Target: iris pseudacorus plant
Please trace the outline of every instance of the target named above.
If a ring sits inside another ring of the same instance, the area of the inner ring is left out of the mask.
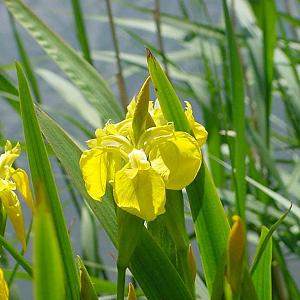
[[[21,152],[21,148],[18,142],[14,148],[9,140],[7,141],[5,147],[5,152],[0,155],[0,204],[3,206],[6,213],[11,221],[18,238],[24,250],[26,248],[25,233],[25,229],[24,220],[21,208],[20,202],[16,193],[18,191],[26,203],[33,212],[34,208],[32,194],[30,189],[28,176],[24,170],[19,168],[15,169],[12,166],[15,161],[19,156]]]
[[[95,200],[101,200],[105,193],[107,183],[111,183],[113,187],[114,200],[119,208],[144,220],[151,221],[165,212],[166,189],[175,190],[181,190],[193,181],[201,165],[202,159],[200,148],[206,141],[207,133],[204,127],[194,120],[191,105],[187,102],[186,115],[192,129],[194,136],[182,131],[175,131],[174,124],[166,121],[158,103],[147,100],[148,112],[142,116],[143,128],[136,134],[133,124],[135,118],[139,118],[141,109],[134,98],[128,106],[128,111],[125,120],[115,124],[108,122],[103,129],[97,129],[95,133],[96,138],[88,141],[87,144],[90,149],[84,151],[80,160],[80,166],[88,193]]]

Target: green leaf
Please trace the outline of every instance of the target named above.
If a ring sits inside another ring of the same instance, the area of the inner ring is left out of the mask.
[[[86,206],[81,206],[81,215],[80,230],[82,250],[82,256],[84,260],[90,261],[97,264],[103,264],[100,256],[98,230],[100,229],[99,226],[96,226],[96,221],[94,216],[91,212]],[[87,266],[87,270],[91,276],[99,276],[99,269],[92,266]],[[103,269],[103,278],[107,279],[106,273]]]
[[[15,96],[18,96],[18,91],[11,79],[7,76],[4,72],[0,71],[0,91],[5,93],[6,97],[4,97],[7,102],[16,112],[20,112],[20,109],[18,101],[13,101],[9,95]]]
[[[167,121],[174,122],[176,130],[181,130],[186,132],[191,133],[191,130],[189,126],[188,121],[185,115],[184,110],[176,93],[167,77],[164,73],[149,49],[146,49],[147,53],[147,57],[148,67],[153,85],[160,104],[162,110]]]
[[[210,296],[220,263],[224,263],[224,256],[227,246],[227,242],[229,231],[229,224],[219,197],[211,176],[204,160],[199,172],[193,183],[186,188],[188,195],[193,218],[195,231],[198,244],[201,255],[201,259]],[[191,132],[189,125],[179,99],[176,94],[172,86],[156,60],[149,51],[147,56],[149,72],[161,106],[164,115],[168,121],[174,122],[176,129]]]
[[[147,298],[151,300],[164,299],[172,299],[177,300],[191,299],[190,295],[176,270],[161,249],[155,242],[145,228],[142,232],[141,237],[135,250],[131,261],[130,268],[134,276],[143,290]],[[48,116],[41,110],[41,109],[37,109],[37,114],[43,133],[59,159],[74,185],[85,199],[102,225],[108,235],[116,247],[117,243],[117,226],[115,210],[112,196],[109,192],[103,199],[103,201],[96,201],[89,197],[86,191],[79,166],[79,161],[82,151],[59,125]]]
[[[24,45],[21,37],[18,32],[15,22],[15,21],[11,15],[12,14],[9,14],[11,26],[17,46],[20,57],[23,65],[31,87],[36,100],[39,103],[41,103],[41,98],[37,81],[31,65],[30,59],[28,55]]]
[[[65,299],[64,279],[65,275],[63,268],[62,260],[56,233],[54,225],[52,220],[51,215],[46,206],[46,195],[43,195],[42,184],[40,187],[41,191],[37,195],[37,199],[40,203],[37,209],[34,220],[34,240],[33,249],[34,271],[34,295],[36,300]],[[70,283],[66,282],[66,286]]]
[[[271,274],[272,254],[272,240],[266,238],[269,234],[269,230],[263,226],[260,240],[257,248],[257,252],[261,252],[261,248],[264,243],[264,248],[263,253],[260,260],[257,264],[257,266],[252,275],[253,282],[257,293],[258,300],[272,300],[272,278]],[[267,243],[264,242],[267,240]]]
[[[90,49],[87,35],[83,18],[81,9],[80,0],[72,0],[71,2],[72,4],[74,20],[75,21],[77,38],[79,42],[84,57],[92,66],[92,61],[90,53]]]
[[[272,225],[270,229],[266,231],[266,235],[265,233],[264,235],[262,230],[262,235],[256,250],[253,261],[251,269],[251,273],[252,275],[254,274],[257,267],[258,267],[259,263],[262,258],[264,254],[264,252],[268,244],[268,243],[272,236],[275,231],[278,227],[284,220],[285,218],[291,210],[292,206],[292,204],[291,204],[288,210]]]
[[[37,74],[41,76],[47,83],[61,95],[63,100],[77,111],[85,121],[89,124],[94,128],[101,127],[101,120],[98,113],[95,110],[86,100],[75,86],[67,80],[60,76],[55,73],[45,69],[38,69]]]
[[[53,220],[57,237],[59,243],[61,254],[64,265],[64,271],[66,275],[66,279],[68,283],[67,288],[67,294],[74,299],[79,299],[80,292],[79,283],[79,278],[69,237],[58,193],[49,161],[47,155],[46,149],[35,113],[34,107],[25,75],[21,66],[17,63],[16,65],[19,88],[19,92],[21,109],[21,113],[23,124],[24,134],[27,147],[27,153],[34,189],[37,190],[37,184],[43,185],[48,207]]]
[[[81,287],[81,299],[84,300],[97,300],[98,298],[92,282],[90,277],[80,257],[78,255],[78,264],[80,269]]]
[[[229,58],[231,90],[232,110],[233,125],[236,133],[234,140],[234,149],[231,149],[231,157],[234,170],[232,173],[234,181],[236,196],[236,210],[243,220],[245,220],[245,200],[246,192],[245,171],[246,144],[245,133],[245,119],[244,96],[244,87],[243,76],[238,49],[227,5],[226,0],[223,0],[223,9],[225,17],[227,42]]]
[[[24,4],[22,0],[6,0],[5,3],[12,14],[33,37],[45,51],[78,87],[86,98],[98,111],[101,116],[106,120],[111,119],[117,121],[123,116],[119,105],[117,104],[114,96],[104,80],[89,63],[84,60],[77,52],[68,45],[55,33],[32,12],[29,7]]]
[[[262,42],[263,50],[262,54],[263,62],[263,84],[264,92],[263,90],[264,104],[265,132],[263,132],[263,138],[265,142],[267,147],[269,147],[270,139],[270,124],[269,120],[272,108],[272,83],[274,75],[274,64],[273,60],[277,37],[276,32],[276,25],[277,17],[276,2],[272,0],[263,0],[261,1],[250,1],[257,18],[258,23],[262,30]]]

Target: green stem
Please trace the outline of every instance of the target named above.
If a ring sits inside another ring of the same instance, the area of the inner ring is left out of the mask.
[[[31,278],[33,274],[32,269],[32,268],[27,260],[20,254],[18,252],[11,244],[6,241],[2,235],[0,235],[0,245],[2,245],[15,259],[23,268],[26,271]]]
[[[124,300],[124,295],[125,281],[125,277],[126,267],[121,266],[123,267],[118,266],[118,270],[117,287],[117,300]]]
[[[17,261],[13,269],[9,279],[8,280],[8,286],[9,288],[12,284],[17,271],[19,267],[20,263]],[[33,221],[31,220],[30,224],[26,237],[26,245],[27,245],[29,240],[32,228],[32,225]],[[22,249],[20,254],[23,256],[24,256],[25,251]]]

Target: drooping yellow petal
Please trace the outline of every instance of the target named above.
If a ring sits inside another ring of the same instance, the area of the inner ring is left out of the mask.
[[[206,141],[208,133],[207,132],[203,125],[195,121],[192,110],[191,104],[187,101],[186,102],[186,109],[185,113],[188,120],[190,126],[197,141],[199,146],[201,147]]]
[[[133,169],[126,166],[116,173],[114,184],[114,197],[117,204],[120,208],[147,221],[152,221],[159,215],[165,213],[165,185],[160,175],[149,166],[148,169],[140,170],[136,168]]]
[[[11,173],[11,177],[16,184],[16,187],[22,196],[25,202],[32,211],[33,213],[34,209],[34,204],[32,195],[27,174],[23,169],[17,168],[19,169],[15,170]]]
[[[25,233],[25,229],[24,220],[19,200],[18,200],[17,196],[14,192],[10,191],[2,191],[0,194],[1,199],[6,212],[8,216],[11,221],[17,235],[18,240],[20,241],[24,250],[26,249]]]
[[[103,150],[96,148],[92,148],[94,149],[84,151],[80,159],[80,166],[87,191],[92,198],[96,200],[100,200],[104,195],[106,190],[107,176],[107,153]]]
[[[8,300],[9,298],[9,290],[4,277],[3,271],[0,267],[0,299],[3,300]]]
[[[179,190],[182,189],[188,185],[193,181],[197,174],[201,165],[202,160],[202,156],[195,138],[184,132],[174,132],[174,136],[163,139],[151,149],[149,156],[153,169],[157,171],[164,179],[167,189]]]

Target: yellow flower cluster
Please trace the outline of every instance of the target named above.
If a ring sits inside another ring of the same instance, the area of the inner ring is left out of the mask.
[[[10,141],[7,141],[5,147],[5,152],[0,155],[0,204],[2,204],[7,214],[11,221],[16,232],[18,238],[22,245],[24,250],[26,246],[25,235],[25,230],[24,221],[19,199],[15,191],[17,190],[22,196],[27,205],[31,208],[32,212],[34,208],[33,200],[29,184],[28,176],[24,170],[19,168],[15,170],[12,166],[15,160],[20,156],[21,150],[19,143],[13,148]]]
[[[193,131],[194,137],[185,132],[176,131],[173,124],[167,122],[157,102],[149,102],[147,125],[137,140],[134,136],[132,124],[137,105],[134,98],[129,105],[126,119],[117,124],[107,123],[103,129],[97,129],[95,133],[96,138],[86,142],[90,149],[83,152],[80,161],[80,166],[88,193],[94,200],[101,200],[106,190],[106,186],[108,182],[112,183],[115,201],[118,207],[147,221],[153,220],[159,215],[165,213],[165,189],[181,190],[193,181],[201,165],[202,159],[200,148],[206,141],[207,133],[204,127],[195,121],[192,112],[191,104],[187,103],[186,116]]]

